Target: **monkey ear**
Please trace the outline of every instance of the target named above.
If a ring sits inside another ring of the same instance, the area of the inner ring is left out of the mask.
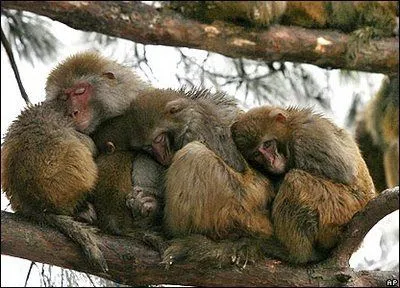
[[[102,74],[102,75],[109,79],[116,79],[116,78],[114,74],[115,73],[109,72],[105,72],[103,73]]]
[[[277,121],[278,122],[282,123],[286,122],[287,118],[286,112],[285,114],[284,111],[277,109],[270,112],[270,117],[271,117]]]
[[[114,144],[111,142],[109,141],[105,143],[105,146],[106,154],[113,154],[116,148]]]
[[[165,112],[169,114],[175,114],[181,111],[187,106],[185,101],[183,100],[185,99],[177,99],[179,100],[174,100],[167,103],[165,108]]]

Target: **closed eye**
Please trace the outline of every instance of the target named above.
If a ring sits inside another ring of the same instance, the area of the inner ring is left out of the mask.
[[[265,141],[263,144],[263,147],[266,148],[272,147],[270,146],[272,145],[274,140],[267,140],[269,141]]]

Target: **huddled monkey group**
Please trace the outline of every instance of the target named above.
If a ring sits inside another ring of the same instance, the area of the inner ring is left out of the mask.
[[[254,239],[262,256],[273,256],[293,264],[301,264],[323,260],[336,244],[343,230],[354,214],[361,210],[376,194],[373,182],[357,145],[349,133],[310,109],[286,108],[264,106],[242,111],[235,100],[222,93],[199,89],[157,89],[145,83],[131,70],[94,52],[85,52],[71,56],[54,68],[46,80],[46,101],[24,110],[9,128],[1,150],[1,184],[15,212],[56,227],[80,245],[89,261],[106,271],[107,265],[99,246],[94,227],[104,232],[119,235],[134,235],[138,229],[153,230],[171,245],[162,257],[178,260],[195,252],[188,248],[193,239],[216,244],[207,246],[195,259],[203,259],[211,255],[219,257],[213,247],[231,246],[245,239]]]

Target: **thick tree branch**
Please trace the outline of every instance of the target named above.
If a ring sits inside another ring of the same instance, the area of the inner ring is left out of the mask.
[[[2,211],[1,220],[1,253],[34,261],[51,264],[97,275],[114,281],[131,285],[169,284],[219,286],[223,285],[234,286],[385,286],[387,280],[398,279],[398,271],[366,271],[354,272],[348,265],[331,259],[315,266],[301,267],[293,267],[276,260],[266,260],[255,265],[247,265],[246,270],[235,267],[220,269],[209,267],[199,267],[192,264],[174,264],[167,271],[161,261],[159,254],[138,241],[128,238],[105,235],[98,235],[102,245],[102,250],[109,267],[109,274],[104,274],[88,266],[81,254],[79,248],[66,237],[52,228],[39,226],[23,219],[14,214]],[[348,258],[350,249],[355,249],[368,229],[382,217],[390,213],[398,206],[398,188],[385,191],[368,205],[366,209],[353,218],[348,227],[354,232],[351,239],[346,238],[341,247],[346,248],[346,252],[333,254]],[[367,217],[364,224],[363,217]]]
[[[139,2],[127,1],[2,1],[2,7],[23,10],[50,17],[76,29],[99,32],[109,35],[128,39],[139,43],[172,46],[180,46],[211,51],[235,58],[240,57],[270,62],[275,61],[287,61],[312,64],[325,68],[338,68],[388,74],[397,73],[399,61],[399,48],[398,39],[388,38],[377,41],[374,40],[360,50],[357,59],[350,62],[346,56],[349,35],[327,30],[314,30],[297,27],[272,26],[268,29],[249,29],[217,22],[210,25],[203,24],[183,18],[179,15],[165,9],[161,11]]]
[[[361,211],[355,215],[349,224],[345,233],[343,234],[341,243],[338,246],[332,260],[336,261],[339,266],[343,266],[348,265],[348,262],[351,256],[358,248],[365,236],[372,228],[378,222],[387,215],[399,209],[399,187],[397,187],[383,191],[379,196],[369,202],[363,211]]]

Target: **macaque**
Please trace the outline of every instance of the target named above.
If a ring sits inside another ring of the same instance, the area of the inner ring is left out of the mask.
[[[129,112],[104,122],[92,136],[94,141],[99,149],[99,156],[95,159],[99,172],[99,178],[91,199],[97,214],[97,224],[101,230],[118,235],[130,235],[139,228],[153,228],[157,226],[161,226],[163,201],[163,179],[165,168],[147,155],[139,151],[133,151],[130,146],[131,127],[137,125],[135,119],[131,118]]]
[[[375,188],[378,193],[388,188],[385,176],[384,160],[383,156],[384,152],[381,146],[377,144],[375,144],[373,139],[366,127],[365,117],[357,120],[355,135],[355,138],[360,150],[360,151],[372,177]],[[366,114],[362,113],[364,115]]]
[[[100,250],[95,242],[94,236],[91,230],[65,216],[76,216],[76,210],[95,186],[98,175],[97,167],[94,161],[96,149],[88,135],[94,132],[99,124],[108,119],[122,114],[139,92],[153,89],[141,81],[133,71],[94,52],[84,52],[69,57],[52,70],[46,82],[46,101],[42,104],[26,110],[9,129],[2,150],[2,187],[15,211],[34,217],[56,227],[69,236],[81,246],[91,263],[100,265],[103,270],[107,270],[107,266]]]
[[[394,35],[398,25],[396,21],[396,16],[398,16],[398,4],[394,1],[287,1],[287,8],[281,19],[281,24],[286,25],[291,25],[300,26],[308,28],[329,28],[338,29],[347,33],[354,31],[361,28],[370,27],[376,30],[376,36],[389,37]]]
[[[73,216],[78,212],[97,181],[97,167],[93,159],[96,149],[92,140],[87,136],[77,131],[71,118],[64,115],[63,110],[64,103],[57,100],[50,100],[26,109],[25,109],[11,125],[5,137],[1,152],[1,185],[14,211],[35,220],[43,221],[59,229],[81,245],[85,254],[93,265],[98,264],[106,271],[107,266],[92,234],[93,230],[74,220]]]
[[[397,74],[392,76],[384,78],[380,90],[370,102],[363,113],[362,118],[358,124],[356,136],[373,178],[379,183],[379,191],[399,185],[399,91],[399,79]],[[372,155],[367,154],[373,147],[377,147],[373,151],[378,151]],[[378,159],[379,154],[383,154],[382,159]],[[379,177],[384,178],[384,181],[378,181]]]
[[[177,91],[167,89],[143,93],[134,100],[130,108],[124,115],[136,121],[126,132],[132,136],[130,142],[132,148],[146,152],[168,169],[165,175],[164,210],[164,228],[168,237],[179,237],[171,240],[171,244],[164,256],[170,262],[170,257],[175,259],[187,256],[188,246],[180,241],[195,245],[191,240],[193,235],[203,235],[218,241],[224,239],[235,239],[242,236],[270,237],[273,232],[269,217],[269,208],[274,195],[273,188],[269,180],[256,171],[250,168],[235,146],[231,136],[230,125],[241,112],[235,101],[220,93],[213,94],[205,90]],[[213,258],[214,251],[207,251],[207,255],[197,255],[202,258]],[[221,241],[216,244],[227,248]]]
[[[286,10],[287,1],[169,1],[167,5],[170,8],[176,10],[187,17],[197,19],[204,22],[211,22],[215,20],[219,20],[241,24],[247,24],[259,26],[267,26],[277,22]]]
[[[81,132],[88,135],[94,132],[97,126],[104,121],[111,118],[122,114],[129,106],[132,100],[142,91],[153,89],[149,85],[141,80],[132,70],[106,58],[95,52],[84,52],[73,55],[65,60],[52,70],[47,80],[45,89],[47,100],[56,99],[63,100],[69,117],[73,119],[76,129]]]
[[[290,26],[299,26],[309,28],[329,28],[338,29],[347,33],[366,27],[372,27],[375,31],[375,36],[388,37],[398,34],[398,25],[397,21],[398,13],[398,4],[394,1],[165,1],[165,5],[170,8],[177,11],[187,17],[196,19],[203,22],[210,23],[215,20],[231,22],[241,25],[251,25],[261,27],[265,27],[277,23]]]
[[[287,250],[289,255],[284,259],[292,263],[305,263],[319,259],[335,246],[343,228],[350,220],[356,212],[360,211],[375,194],[374,186],[366,165],[356,144],[348,132],[337,127],[333,123],[308,109],[299,109],[295,108],[283,109],[275,107],[264,106],[252,109],[240,116],[231,128],[233,138],[238,148],[251,165],[265,175],[269,176],[279,184],[272,208],[272,219],[275,236]],[[273,250],[264,252],[274,254]]]
[[[347,33],[352,33],[347,45],[346,57],[350,60],[357,59],[361,45],[368,45],[370,39],[385,37],[398,36],[398,1],[392,1],[165,1],[166,6],[177,11],[186,17],[192,18],[207,23],[211,23],[216,20],[230,22],[244,26],[254,26],[258,28],[268,27],[274,24],[278,24],[290,26],[298,26],[317,29],[337,29]]]

